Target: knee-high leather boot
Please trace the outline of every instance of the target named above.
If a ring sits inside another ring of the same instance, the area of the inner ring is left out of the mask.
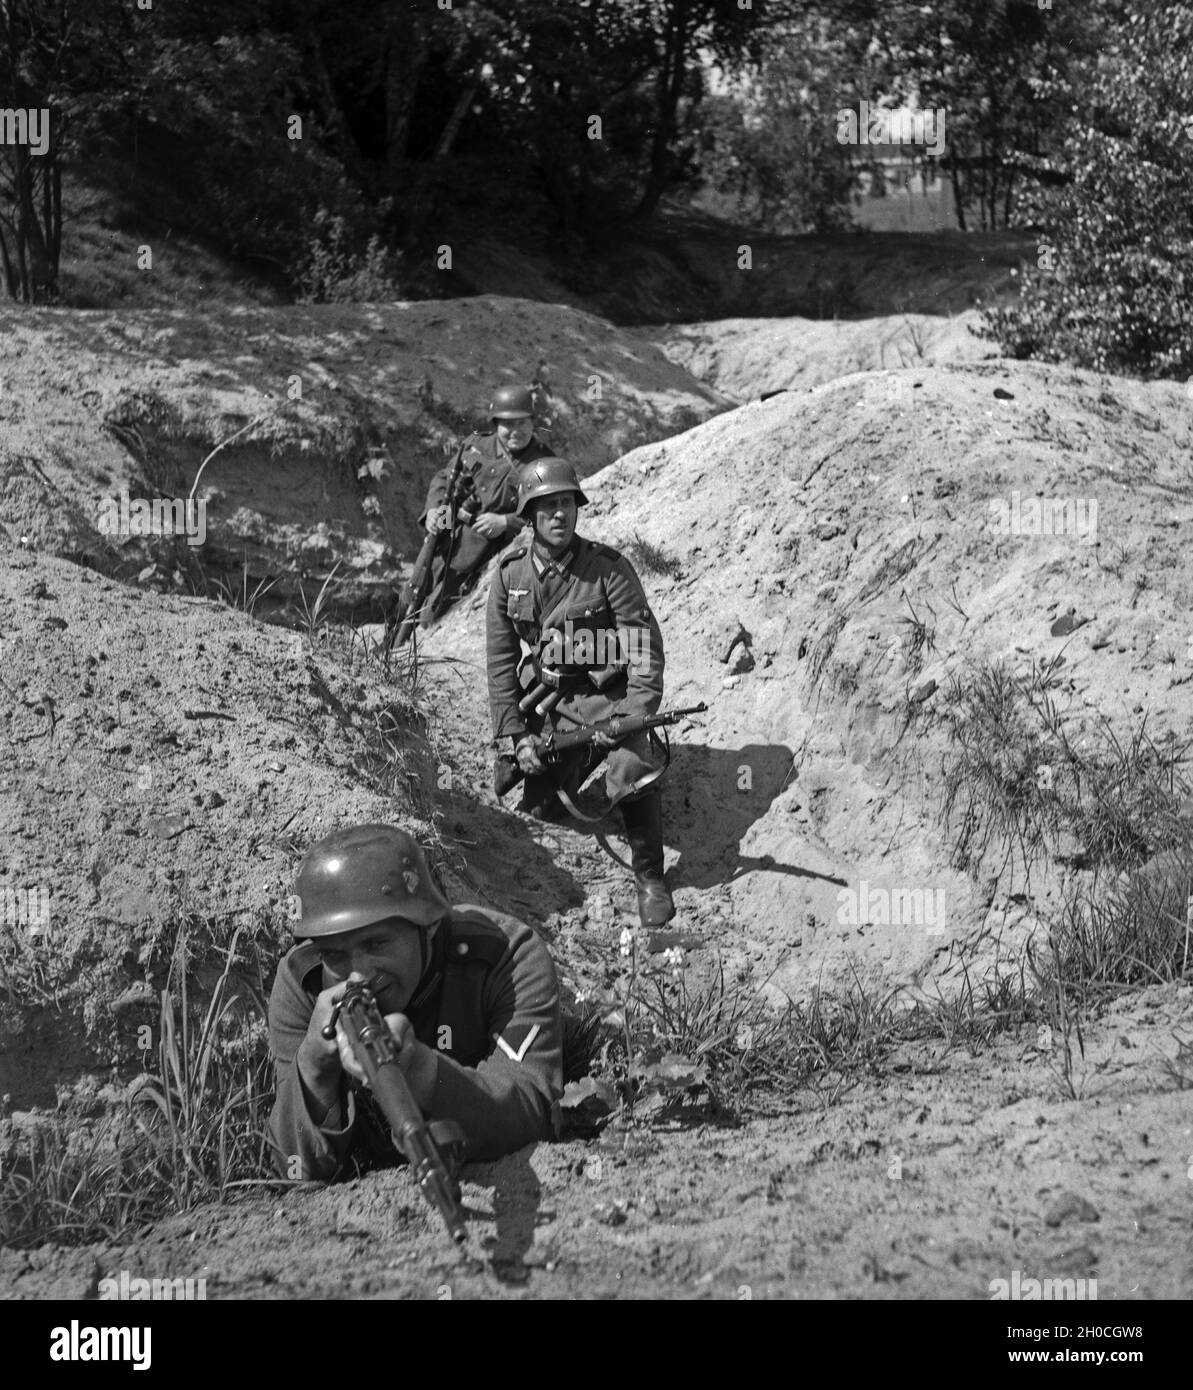
[[[638,800],[622,802],[620,809],[631,854],[631,861],[636,880],[639,916],[642,927],[647,929],[662,926],[676,914],[672,897],[664,882],[664,852],[662,832],[662,805],[660,791],[654,790]]]

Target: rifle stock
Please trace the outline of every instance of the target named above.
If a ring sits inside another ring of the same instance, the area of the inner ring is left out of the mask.
[[[429,1204],[438,1212],[454,1242],[462,1246],[468,1237],[460,1203],[458,1186],[441,1153],[439,1144],[463,1143],[463,1133],[450,1121],[428,1125],[411,1093],[398,1061],[398,1048],[367,984],[355,981],[349,984],[323,1034],[334,1039],[336,1020],[340,1021],[390,1128],[395,1145],[407,1158],[416,1182]]]
[[[442,549],[446,566],[450,561],[458,524],[462,518],[458,513],[460,482],[463,465],[464,447],[460,445],[446,486],[445,499],[450,511],[449,524],[444,530],[429,534],[424,541],[411,572],[409,584],[410,600],[400,612],[396,610],[387,626],[385,649],[387,655],[392,648],[405,646],[422,617],[431,590],[436,553]]]

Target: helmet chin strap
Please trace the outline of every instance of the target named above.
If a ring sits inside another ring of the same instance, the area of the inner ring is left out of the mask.
[[[443,917],[427,926],[419,926],[420,964],[419,986],[422,985],[432,962],[434,951],[434,940],[448,918]]]

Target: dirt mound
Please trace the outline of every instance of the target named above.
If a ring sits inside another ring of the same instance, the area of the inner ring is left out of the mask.
[[[944,982],[957,968],[955,946],[964,944],[979,969],[1022,942],[1036,921],[1019,885],[996,878],[987,862],[956,868],[941,826],[940,764],[946,749],[944,717],[972,662],[991,658],[1022,674],[1052,662],[1054,696],[1076,738],[1091,730],[1100,711],[1120,730],[1147,716],[1152,738],[1193,734],[1187,612],[1193,596],[1193,569],[1182,537],[1193,511],[1187,460],[1193,441],[1193,413],[1176,385],[1135,383],[1057,367],[998,362],[855,375],[724,414],[678,439],[639,449],[590,481],[582,532],[624,547],[643,542],[679,566],[677,577],[642,569],[668,647],[668,706],[710,702],[710,712],[682,731],[666,793],[670,871],[684,927],[694,927],[793,996],[858,973],[896,986]],[[1050,536],[1025,532],[1023,500],[1042,496],[1090,506],[1096,530]],[[482,594],[435,632],[431,648],[476,660],[481,645]],[[992,530],[999,501],[1015,534]],[[1052,900],[1041,883],[1034,908]],[[478,691],[472,718],[485,719]]]
[[[975,334],[981,316],[974,310],[951,317],[916,314],[857,320],[819,320],[798,318],[730,319],[676,326],[661,334],[643,330],[678,365],[735,401],[743,403],[773,392],[806,390],[855,372],[977,361],[998,356],[995,345]]]
[[[337,561],[341,563],[340,605],[347,608],[379,600],[392,585],[399,556],[410,556],[426,481],[459,435],[480,423],[495,383],[537,380],[551,441],[587,474],[643,442],[672,435],[728,404],[652,347],[575,308],[487,297],[461,301],[274,309],[239,307],[208,314],[179,310],[112,314],[8,310],[0,314],[0,497],[9,533],[49,551],[128,577],[158,562],[145,579],[192,586],[226,575],[235,585],[280,575],[272,599],[293,598],[305,577],[316,589]],[[190,531],[203,536],[201,566],[188,539],[112,538],[101,530],[102,509],[126,491],[133,498],[188,498],[203,459],[224,440],[232,440],[204,470],[195,498],[205,504],[202,533],[196,511]]]
[[[426,799],[419,794],[435,765],[417,714],[325,661],[300,638],[205,600],[143,593],[58,560],[17,553],[0,556],[0,626],[6,695],[0,751],[0,833],[0,921],[6,966],[0,1005],[0,1089],[17,1105],[53,1103],[55,1083],[73,1081],[86,1069],[129,1061],[139,1024],[152,1018],[177,934],[190,929],[199,965],[207,947],[225,945],[238,925],[250,927],[261,969],[271,972],[273,951],[284,942],[294,865],[304,845],[344,821],[400,818],[425,831]],[[399,802],[379,793],[369,730],[380,720],[401,744],[405,762],[389,774]],[[45,922],[28,913],[31,892],[49,908]]]

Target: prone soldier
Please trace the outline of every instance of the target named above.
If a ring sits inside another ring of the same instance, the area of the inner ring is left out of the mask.
[[[619,807],[631,854],[641,924],[648,928],[660,926],[674,916],[674,904],[665,882],[661,797],[657,784],[666,766],[654,735],[643,731],[616,743],[604,736],[548,765],[541,760],[545,736],[614,717],[654,715],[662,701],[664,662],[662,637],[635,570],[619,551],[576,535],[578,506],[587,502],[572,466],[560,458],[541,459],[523,469],[517,513],[532,523],[533,538],[504,557],[492,582],[487,609],[488,686],[494,740],[511,740],[518,767],[525,776],[521,809],[542,819],[562,819],[564,807],[576,814],[574,799],[585,779],[605,760],[603,815]],[[524,691],[550,691],[546,698],[533,704]]]
[[[269,1132],[277,1171],[288,1177],[331,1180],[354,1158],[366,1164],[393,1159],[388,1129],[363,1086],[365,1076],[335,1011],[350,981],[366,982],[398,1047],[398,1062],[414,1100],[429,1120],[460,1126],[464,1159],[491,1159],[553,1134],[562,1090],[562,1039],[557,980],[548,952],[531,928],[508,916],[471,905],[452,907],[435,884],[417,841],[394,826],[364,825],[332,834],[309,849],[295,883],[301,914],[294,927],[298,941],[280,963],[269,1003],[269,1028],[277,1085]]]

